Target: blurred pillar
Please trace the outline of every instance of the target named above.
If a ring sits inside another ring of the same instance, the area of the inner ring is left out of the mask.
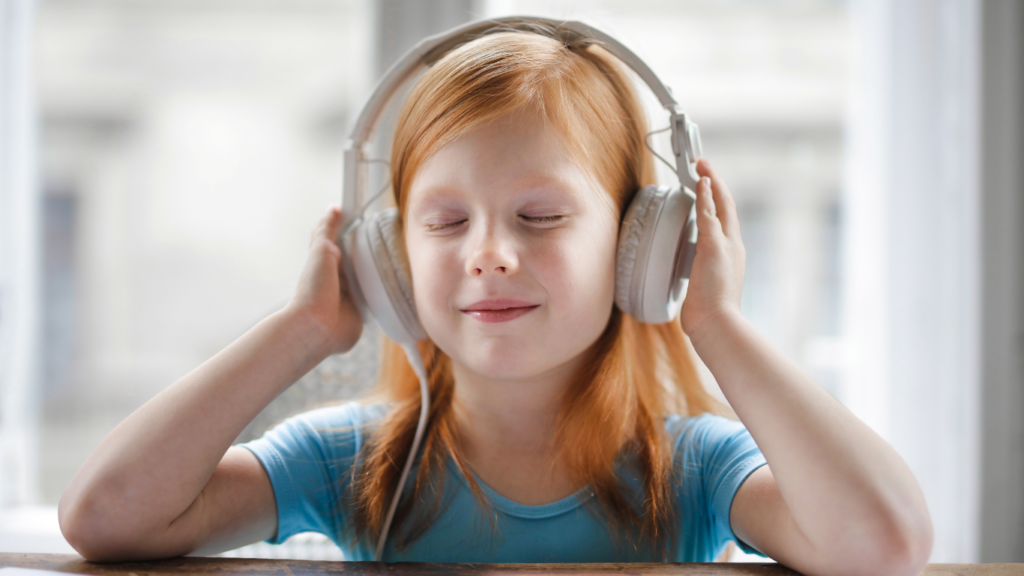
[[[979,562],[1024,562],[1024,231],[1024,113],[1021,109],[1024,99],[1024,7],[1019,0],[987,0],[982,3],[981,164],[981,354],[981,493]]]
[[[31,0],[0,0],[0,508],[31,504],[36,500],[36,478],[40,404],[39,351],[40,327],[40,198],[36,169],[37,146],[34,95],[31,84],[31,60],[30,49],[35,5]]]
[[[422,39],[428,36],[440,33],[474,19],[473,0],[379,0],[375,3],[376,39],[376,68],[373,79],[375,85],[390,65]],[[383,113],[379,122],[374,146],[376,158],[388,159],[395,120],[406,92],[398,91],[389,107]],[[370,166],[367,190],[377,191],[389,176],[381,166]],[[411,87],[411,82],[402,88],[406,91]]]
[[[420,40],[427,36],[439,33],[474,19],[473,14],[473,0],[380,0],[376,3],[378,32],[377,73],[378,77],[399,57]]]

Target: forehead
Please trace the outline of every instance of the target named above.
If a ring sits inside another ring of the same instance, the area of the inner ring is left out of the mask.
[[[593,175],[571,154],[563,136],[553,127],[547,124],[536,114],[523,112],[494,120],[477,127],[441,148],[421,165],[408,190],[408,203],[413,205],[437,196],[505,194],[514,191],[548,191],[554,194],[566,194],[585,200],[611,201],[610,196],[601,189]]]

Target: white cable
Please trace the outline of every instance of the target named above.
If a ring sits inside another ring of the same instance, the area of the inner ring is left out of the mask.
[[[403,348],[412,367],[419,379],[421,392],[421,408],[419,420],[411,448],[390,506],[376,549],[374,560],[381,561],[383,550],[395,512],[397,508],[404,486],[417,452],[428,420],[429,404],[429,396],[424,361],[417,346],[413,344],[403,344]]]

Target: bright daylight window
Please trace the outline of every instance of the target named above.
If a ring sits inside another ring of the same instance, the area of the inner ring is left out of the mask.
[[[43,341],[39,417],[30,431],[39,458],[22,460],[0,480],[25,479],[30,490],[16,496],[0,485],[25,534],[36,525],[35,551],[70,551],[56,531],[55,506],[66,484],[99,440],[127,415],[287,301],[305,261],[309,231],[326,205],[341,198],[341,152],[350,120],[376,80],[374,6],[361,0],[266,2],[109,1],[84,3],[50,0],[37,3],[32,46],[37,105],[42,224],[40,303]],[[840,400],[844,397],[834,351],[839,329],[840,186],[849,56],[848,12],[845,3],[833,0],[548,2],[501,0],[477,3],[473,17],[531,14],[586,20],[631,46],[662,78],[701,129],[704,151],[728,181],[737,199],[748,258],[742,311],[784,352]],[[282,418],[325,402],[335,402],[371,384],[376,365],[375,335],[368,330],[353,353],[330,359],[276,400],[238,439],[251,440]],[[339,558],[324,540],[303,535],[290,547],[251,546],[244,554]],[[654,128],[664,119],[652,113]]]

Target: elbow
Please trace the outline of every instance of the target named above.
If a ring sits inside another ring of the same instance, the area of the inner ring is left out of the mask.
[[[71,496],[66,493],[58,503],[58,522],[65,540],[85,559],[92,562],[118,562],[151,560],[178,557],[189,553],[197,548],[191,535],[171,534],[165,525],[143,525],[148,513],[125,511],[124,502],[115,497],[91,494],[87,497]]]
[[[106,512],[107,508],[93,501],[70,498],[64,494],[58,504],[58,521],[61,532],[66,541],[85,559],[92,562],[114,562],[134,559],[132,552],[138,550],[137,539],[129,537],[127,531],[117,529],[117,521]]]
[[[930,535],[899,539],[889,543],[880,556],[882,560],[878,570],[871,572],[875,574],[890,574],[894,576],[917,576],[923,572],[928,562],[932,546],[932,539]]]
[[[932,546],[932,540],[930,536],[911,539],[899,540],[888,545],[880,556],[882,560],[877,570],[872,571],[872,574],[890,574],[894,576],[917,576],[923,572],[928,562]]]
[[[933,544],[933,527],[926,509],[922,514],[918,514],[912,521],[890,522],[886,527],[879,530],[874,556],[877,562],[871,562],[870,574],[886,574],[896,576],[916,576],[922,573],[929,560]]]
[[[926,512],[924,518],[918,530],[905,538],[895,558],[898,565],[904,568],[904,573],[916,576],[924,570],[930,558],[933,545],[933,526]]]
[[[895,539],[896,543],[892,550],[892,559],[896,567],[900,569],[896,574],[906,574],[916,576],[922,572],[930,559],[933,543],[933,526],[927,506],[922,495],[912,513],[908,513],[898,524],[899,528],[895,531],[897,535]]]
[[[834,535],[832,541],[822,543],[823,549],[835,552],[807,572],[817,574],[842,574],[846,576],[918,576],[923,572],[930,558],[933,544],[933,529],[930,517],[922,499],[921,506],[909,506],[899,509],[892,507],[847,523],[844,532]]]
[[[65,540],[86,560],[100,562],[110,560],[108,551],[105,546],[107,540],[101,528],[101,522],[97,519],[96,514],[90,512],[89,508],[93,508],[82,502],[80,498],[71,498],[65,491],[58,503],[58,521],[61,532]]]

